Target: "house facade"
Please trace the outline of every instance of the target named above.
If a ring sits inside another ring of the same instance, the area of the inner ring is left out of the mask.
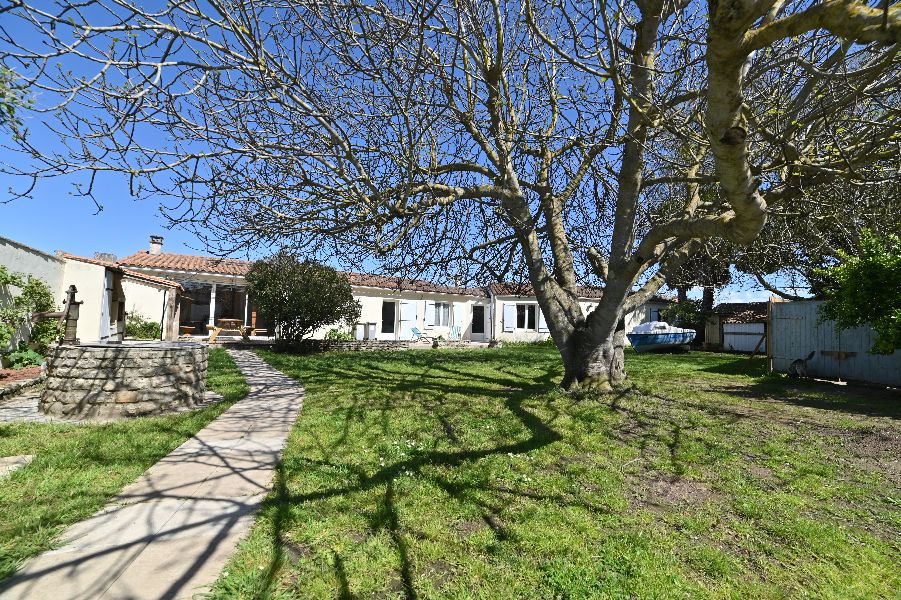
[[[74,284],[77,289],[76,300],[82,303],[77,328],[77,338],[86,343],[120,341],[124,338],[126,313],[137,313],[149,320],[169,324],[162,331],[162,338],[173,340],[178,338],[178,310],[181,287],[177,282],[149,274],[133,271],[118,264],[113,257],[103,256],[88,258],[61,252],[50,254],[0,236],[0,264],[10,271],[33,276],[43,281],[57,300],[58,308],[62,308],[62,301],[69,286]],[[21,340],[27,339],[28,331],[26,327],[15,335],[10,345],[14,347]],[[17,290],[3,290],[3,294],[14,295]]]
[[[469,288],[440,285],[425,281],[358,273],[346,273],[354,295],[361,305],[361,315],[351,332],[357,340],[408,340],[414,338],[414,328],[428,336],[483,342],[492,341],[541,341],[549,338],[549,331],[533,291],[525,285],[494,284],[484,288]],[[264,314],[259,314],[248,295],[246,277],[253,262],[162,252],[162,237],[152,236],[149,248],[120,259],[117,263],[130,271],[177,282],[182,288],[178,325],[184,331],[205,336],[207,328],[222,319],[239,319],[246,326],[261,330],[269,327]],[[657,297],[626,316],[627,330],[651,319],[673,301]],[[586,313],[596,308],[603,288],[585,286],[580,289],[580,304]],[[324,327],[311,336],[322,339],[332,327]]]

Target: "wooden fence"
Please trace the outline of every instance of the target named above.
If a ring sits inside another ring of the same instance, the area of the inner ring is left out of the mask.
[[[822,301],[796,301],[792,302],[773,302],[769,303],[768,353],[771,370],[775,372],[787,372],[792,361],[805,358],[813,351],[813,356],[806,365],[808,375],[816,378],[865,382],[893,386],[901,386],[901,349],[889,355],[875,355],[868,352],[875,338],[875,332],[868,326],[841,331],[836,328],[833,321],[819,321],[818,311]]]

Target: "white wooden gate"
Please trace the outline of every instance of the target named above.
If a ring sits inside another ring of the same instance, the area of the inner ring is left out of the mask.
[[[727,350],[741,352],[764,352],[766,348],[766,327],[765,323],[723,323],[723,348]]]
[[[901,349],[887,355],[870,354],[876,335],[871,327],[863,326],[842,331],[836,328],[833,320],[821,320],[818,311],[822,301],[797,301],[793,302],[778,302],[770,304],[771,322],[771,341],[770,348],[771,370],[778,372],[787,372],[792,361],[812,355],[806,366],[807,373],[812,377],[858,381],[901,387]]]

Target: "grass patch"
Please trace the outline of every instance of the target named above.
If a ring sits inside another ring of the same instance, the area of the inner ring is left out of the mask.
[[[764,375],[763,361],[721,354],[627,355],[630,387],[615,394],[583,396],[578,402],[555,386],[563,373],[553,348],[520,346],[496,350],[335,353],[306,356],[260,353],[274,366],[303,383],[307,391],[304,409],[291,435],[275,485],[251,533],[222,574],[213,592],[216,598],[779,598],[783,597],[890,598],[901,592],[898,503],[900,479],[886,465],[897,458],[899,397],[878,398],[872,391],[803,384]],[[862,456],[859,435],[888,442]]]
[[[217,405],[193,412],[159,417],[146,417],[100,425],[38,424],[34,423],[0,424],[0,456],[32,454],[36,457],[29,465],[0,480],[0,578],[9,577],[24,559],[51,548],[56,537],[66,526],[90,516],[123,487],[247,394],[249,388],[229,355],[223,349],[210,349],[208,388],[223,394],[225,400]]]

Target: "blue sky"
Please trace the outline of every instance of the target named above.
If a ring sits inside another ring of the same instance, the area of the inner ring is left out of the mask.
[[[16,199],[0,205],[0,235],[48,252],[60,249],[79,255],[93,256],[94,252],[111,252],[121,257],[147,247],[149,235],[156,234],[165,236],[165,250],[175,252],[196,253],[203,250],[194,236],[180,229],[167,230],[158,203],[149,200],[143,201],[131,199],[127,188],[120,179],[111,177],[103,181],[99,195],[104,209],[99,213],[91,200],[73,195],[71,181],[52,179],[40,181],[30,198]],[[5,200],[7,188],[20,189],[28,183],[7,175],[0,175],[0,186]]]

